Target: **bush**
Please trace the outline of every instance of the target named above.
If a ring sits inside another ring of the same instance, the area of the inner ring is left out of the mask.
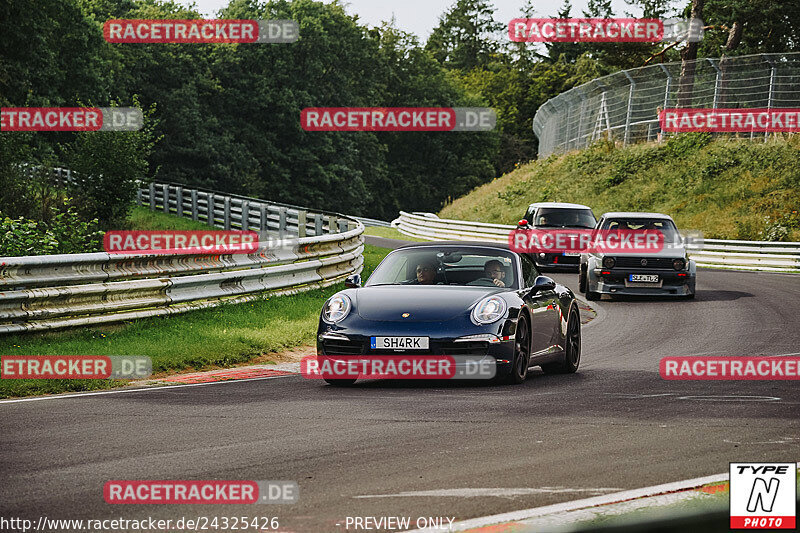
[[[98,230],[98,220],[85,221],[81,220],[75,208],[70,206],[55,215],[49,223],[22,218],[12,219],[0,213],[0,256],[6,257],[36,255],[79,253],[100,251],[104,232]]]
[[[140,180],[147,181],[149,167],[147,159],[159,138],[152,131],[154,125],[150,119],[154,112],[154,106],[143,110],[145,124],[143,128],[137,131],[115,132],[86,132],[78,133],[75,139],[65,150],[66,165],[78,179],[77,184],[69,188],[69,193],[75,197],[80,214],[85,220],[98,219],[100,226],[106,229],[116,229],[121,227],[133,207]],[[134,97],[133,102],[138,106],[138,100]]]

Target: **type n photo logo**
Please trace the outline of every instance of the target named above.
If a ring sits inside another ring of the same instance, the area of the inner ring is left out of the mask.
[[[730,529],[795,529],[796,519],[797,467],[796,463],[730,463]]]

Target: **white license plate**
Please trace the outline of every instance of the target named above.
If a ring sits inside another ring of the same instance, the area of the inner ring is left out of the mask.
[[[641,274],[629,274],[629,282],[637,282],[658,283],[659,281],[659,275]]]
[[[564,256],[573,257],[579,256],[581,255],[580,252],[564,252],[563,254]]]
[[[392,337],[371,337],[371,348],[376,349],[416,350],[429,349],[429,337],[410,337],[394,336]]]

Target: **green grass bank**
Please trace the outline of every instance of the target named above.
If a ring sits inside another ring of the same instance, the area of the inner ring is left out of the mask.
[[[598,217],[607,211],[655,211],[671,215],[681,229],[699,229],[709,238],[786,241],[800,241],[800,135],[772,136],[766,141],[731,138],[712,138],[708,133],[675,135],[662,143],[651,143],[620,147],[609,141],[599,141],[588,148],[532,162],[481,187],[445,206],[439,214],[443,218],[514,224],[521,218],[530,203],[545,201],[574,202],[590,206]]]

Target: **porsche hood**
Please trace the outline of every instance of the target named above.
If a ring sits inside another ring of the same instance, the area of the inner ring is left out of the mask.
[[[416,285],[392,285],[390,286],[374,286],[355,290],[353,303],[356,311],[360,317],[367,320],[384,321],[446,321],[466,313],[480,300],[488,295],[504,291],[503,289],[491,287],[424,286]],[[408,317],[403,317],[403,313],[408,313]]]

